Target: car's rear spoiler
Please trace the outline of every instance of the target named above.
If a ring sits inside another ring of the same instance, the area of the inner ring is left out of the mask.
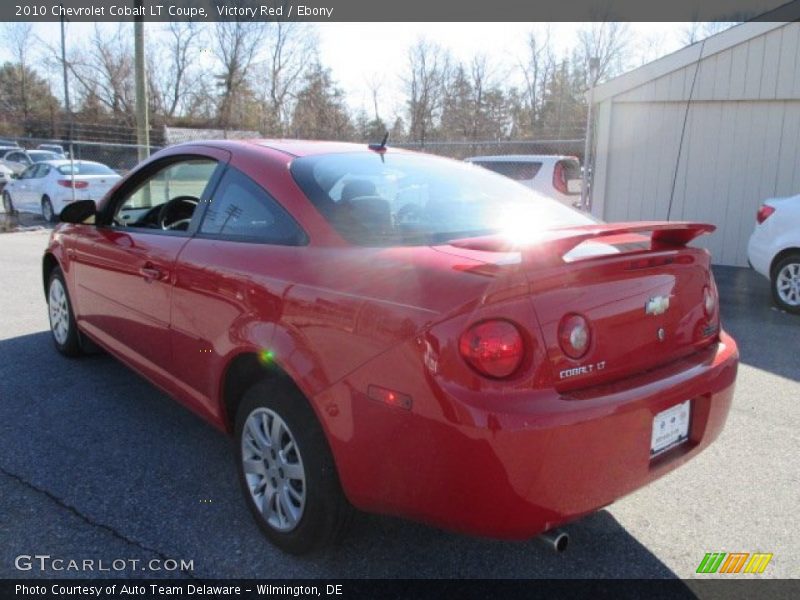
[[[636,234],[650,233],[651,249],[655,250],[673,247],[682,247],[700,235],[713,232],[717,227],[710,224],[687,222],[642,221],[643,222],[597,224],[544,231],[523,242],[515,241],[501,235],[495,235],[460,239],[449,242],[450,245],[461,248],[494,252],[522,252],[527,260],[538,258],[561,258],[580,244],[587,241]]]

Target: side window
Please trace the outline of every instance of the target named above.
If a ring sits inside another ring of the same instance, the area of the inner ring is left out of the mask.
[[[231,167],[222,179],[214,196],[210,201],[199,232],[207,236],[224,238],[236,241],[247,241],[283,245],[303,245],[306,241],[306,235],[291,217],[264,189],[243,173]]]
[[[43,164],[39,164],[36,168],[35,175],[33,175],[37,178],[42,178],[47,176],[50,170],[49,165]]]
[[[487,161],[474,163],[497,173],[518,181],[526,181],[534,179],[542,167],[542,162],[514,161]]]
[[[34,166],[30,166],[23,171],[20,175],[20,179],[31,179],[34,175],[34,174],[37,169],[37,165],[32,165]]]
[[[118,202],[114,214],[114,224],[118,226],[155,228],[165,230],[186,231],[207,186],[218,164],[215,160],[202,157],[196,157],[170,161],[169,163],[148,176]]]

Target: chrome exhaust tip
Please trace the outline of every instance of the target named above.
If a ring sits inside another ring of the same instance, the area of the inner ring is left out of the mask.
[[[541,534],[536,538],[543,543],[556,553],[563,553],[567,549],[569,542],[569,535],[565,531],[558,529],[552,529]]]

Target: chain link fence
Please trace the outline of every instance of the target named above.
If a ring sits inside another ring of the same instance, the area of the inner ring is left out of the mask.
[[[533,140],[517,141],[511,140],[489,141],[445,141],[407,142],[389,143],[390,146],[439,155],[457,159],[462,159],[475,156],[525,154],[564,155],[578,157],[583,163],[584,139],[568,139],[566,140]],[[89,160],[104,163],[121,174],[128,172],[139,162],[139,146],[135,144],[86,141],[73,141],[71,145],[73,159],[78,160]],[[5,138],[5,140],[16,143],[25,150],[36,149],[41,145],[60,145],[69,156],[70,142],[43,138],[21,137]],[[175,142],[228,137],[229,139],[256,137],[253,135],[217,135],[209,135],[209,130],[200,130],[202,135],[196,134],[194,130],[181,130],[189,132],[189,135],[173,136],[168,141]],[[150,153],[156,152],[161,146],[150,145]],[[255,132],[232,132],[250,134]]]
[[[459,159],[477,156],[510,155],[526,154],[531,155],[553,155],[576,156],[583,164],[584,144],[584,139],[567,139],[565,140],[510,140],[488,141],[438,141],[389,143],[390,146],[424,152]]]
[[[96,161],[105,164],[119,173],[125,174],[139,163],[139,151],[142,147],[135,144],[124,144],[88,141],[75,141],[71,143],[67,141],[48,138],[16,137],[5,137],[0,143],[0,155],[5,156],[13,149],[4,147],[6,142],[13,142],[25,150],[43,149],[39,147],[44,145],[46,151],[54,148],[46,146],[60,146],[68,157],[78,160]],[[160,146],[150,146],[150,153],[160,150]]]

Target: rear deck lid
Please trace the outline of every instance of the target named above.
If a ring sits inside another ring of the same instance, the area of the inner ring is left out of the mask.
[[[556,389],[567,390],[607,382],[657,367],[691,353],[710,342],[717,335],[718,317],[715,304],[708,312],[705,301],[710,293],[716,299],[716,291],[709,269],[709,257],[706,251],[685,246],[695,237],[714,230],[713,226],[703,223],[652,223],[604,224],[543,232],[536,241],[517,247],[518,265],[528,275],[531,301],[541,330]],[[487,237],[453,241],[454,249],[496,253],[506,265],[514,251],[507,240]],[[583,350],[576,350],[569,341],[575,323],[586,323],[588,338]]]

